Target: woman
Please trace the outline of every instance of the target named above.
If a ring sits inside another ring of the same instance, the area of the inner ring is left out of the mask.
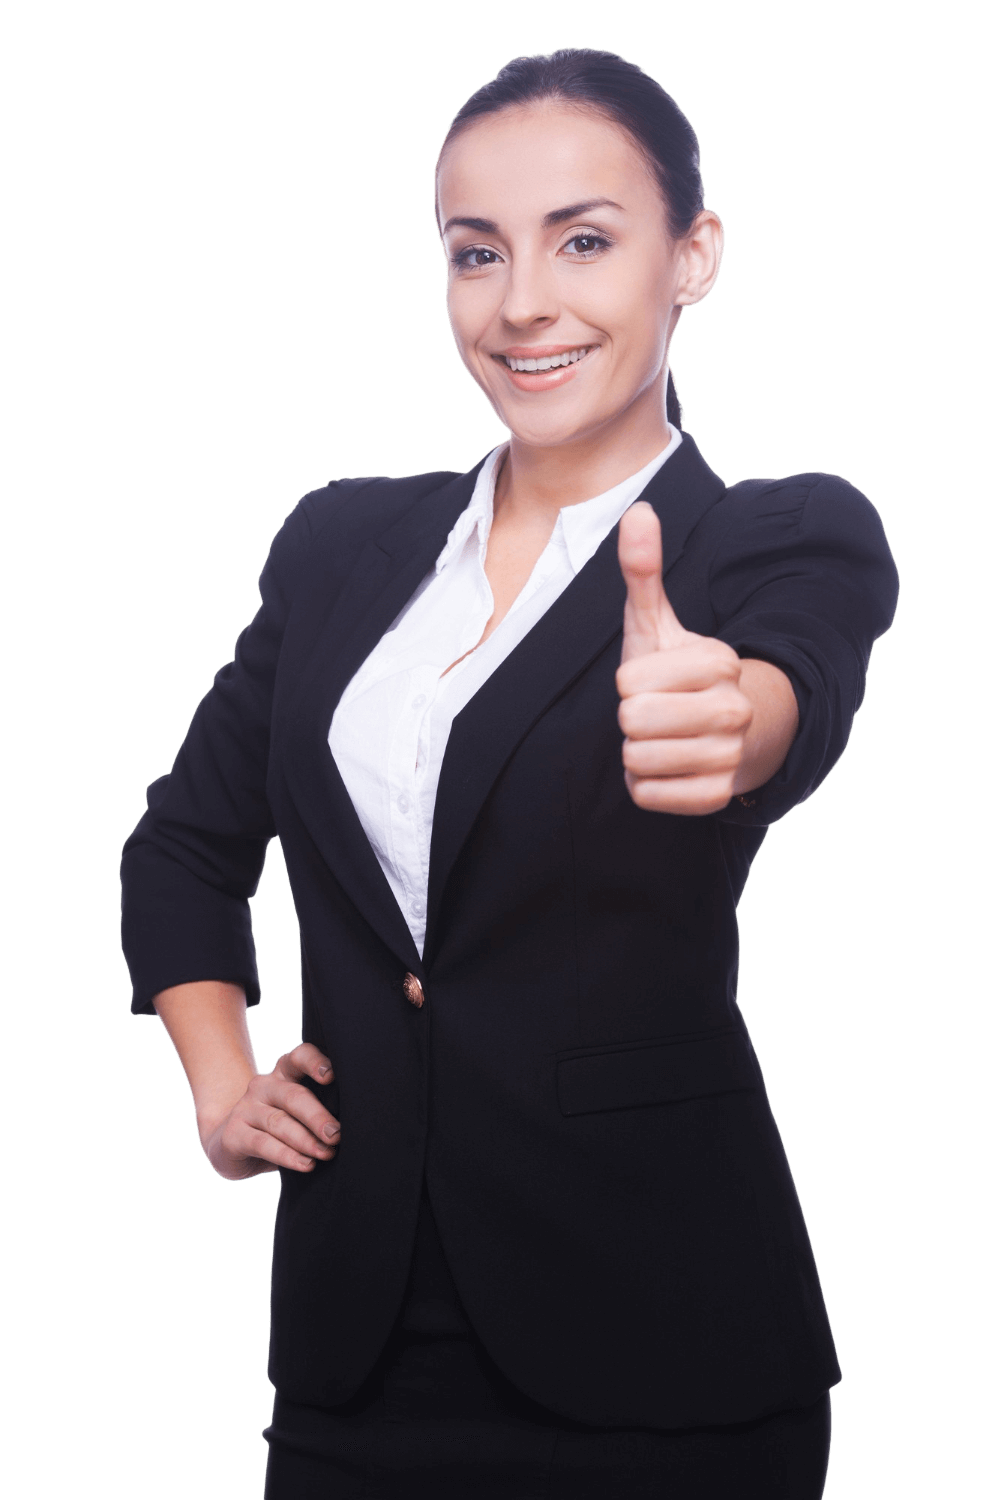
[[[512,435],[469,474],[337,482],[306,497],[284,524],[261,577],[262,607],[197,713],[171,774],[150,788],[149,810],[125,848],[124,930],[138,1010],[160,1013],[188,1070],[205,1152],[224,1177],[281,1170],[273,1284],[269,1496],[710,1496],[818,1497],[823,1489],[836,1358],[793,1185],[736,999],[736,901],[767,826],[815,788],[844,748],[872,643],[893,618],[896,574],[873,507],[845,482],[819,473],[725,487],[681,428],[666,361],[680,311],[712,288],[722,245],[719,219],[703,208],[696,138],[671,99],[638,69],[607,53],[571,51],[513,62],[459,111],[437,165],[437,209],[449,267],[448,310],[462,359]],[[259,999],[248,910],[270,837],[281,836],[303,936],[303,1043],[259,1075],[246,1031],[246,1005]]]

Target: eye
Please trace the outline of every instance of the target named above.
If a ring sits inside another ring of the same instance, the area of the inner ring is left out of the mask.
[[[591,260],[602,254],[612,246],[612,241],[605,235],[593,230],[576,232],[562,247],[561,252],[572,259]],[[451,263],[456,270],[461,272],[487,268],[501,263],[502,258],[498,252],[483,246],[470,246],[456,252],[451,258]]]
[[[452,265],[459,270],[469,270],[483,268],[500,262],[500,257],[496,252],[485,247],[474,247],[466,247],[451,257]]]
[[[562,247],[562,253],[567,254],[569,258],[582,259],[593,259],[611,247],[611,241],[605,236],[595,231],[586,230],[575,233]]]

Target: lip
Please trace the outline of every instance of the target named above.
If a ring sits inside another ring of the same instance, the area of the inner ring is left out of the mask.
[[[495,354],[494,358],[514,388],[540,396],[578,379],[583,367],[590,364],[600,352],[600,344],[572,344],[568,349],[565,344],[561,350],[551,350],[555,354],[569,354],[571,350],[587,349],[584,359],[578,360],[572,365],[557,365],[547,371],[514,371],[502,354]],[[520,360],[543,359],[542,345],[538,346],[535,354],[511,354],[510,359]]]
[[[546,354],[569,354],[571,350],[588,350],[583,359],[577,361],[571,365],[557,365],[547,371],[514,371],[502,354],[495,354],[494,358],[514,388],[542,396],[578,378],[583,366],[588,365],[600,352],[600,344],[565,344],[560,346],[537,344],[531,354],[510,353],[510,359],[517,360],[545,359]]]

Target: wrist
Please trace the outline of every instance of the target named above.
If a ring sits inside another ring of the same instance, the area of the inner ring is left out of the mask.
[[[244,1094],[253,1074],[249,1070],[245,1079],[233,1080],[231,1087],[223,1091],[214,1092],[209,1097],[196,1101],[196,1122],[199,1135],[203,1148],[207,1149],[212,1138],[220,1129]]]
[[[799,717],[797,701],[788,677],[771,663],[750,658],[742,660],[739,688],[751,706],[751,717],[745,734],[740,762],[734,775],[733,795],[741,798],[760,789],[780,770],[785,761],[798,729]]]

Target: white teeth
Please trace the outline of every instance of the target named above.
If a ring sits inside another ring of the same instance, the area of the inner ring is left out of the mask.
[[[506,363],[510,369],[520,371],[543,371],[577,362],[587,354],[592,346],[586,346],[563,354],[541,357],[536,359],[530,358],[515,358],[504,356]]]

